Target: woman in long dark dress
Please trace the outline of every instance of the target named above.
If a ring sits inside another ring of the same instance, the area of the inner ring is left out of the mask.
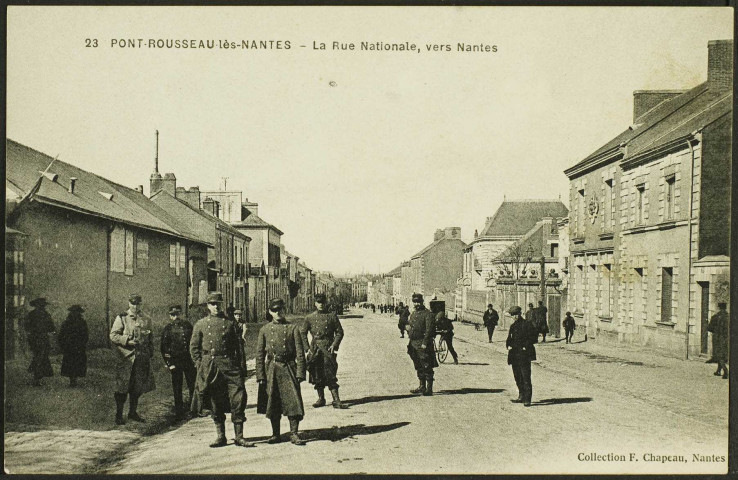
[[[61,375],[69,378],[69,386],[74,388],[77,384],[77,378],[86,377],[87,363],[86,346],[89,338],[88,327],[85,321],[82,317],[84,310],[80,305],[73,305],[68,309],[69,313],[65,322],[61,325],[58,336],[58,342],[63,354],[61,370]]]
[[[49,359],[50,349],[50,343],[48,334],[55,331],[55,327],[50,315],[45,309],[48,304],[44,297],[33,299],[29,304],[35,308],[29,312],[26,321],[27,337],[32,355],[32,359],[28,369],[33,375],[33,386],[41,386],[40,378],[53,376],[53,370]]]

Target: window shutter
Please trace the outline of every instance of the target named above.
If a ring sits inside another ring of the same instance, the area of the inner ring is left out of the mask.
[[[169,264],[170,268],[176,268],[177,256],[177,249],[176,251],[177,245],[175,244],[170,244],[169,260]]]
[[[125,275],[133,275],[134,249],[134,241],[133,232],[125,229]]]
[[[125,230],[117,225],[110,234],[110,271],[123,273],[125,270]]]
[[[186,249],[184,245],[180,245],[179,250],[179,258],[177,275],[179,275],[179,269],[184,269],[186,264]]]
[[[137,235],[136,242],[136,268],[148,268],[148,241]]]

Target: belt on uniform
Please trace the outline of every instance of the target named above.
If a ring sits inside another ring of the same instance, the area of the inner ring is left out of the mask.
[[[285,363],[290,361],[295,360],[295,357],[285,356],[287,355],[281,355],[267,354],[267,360],[272,361],[280,362],[281,363]]]
[[[208,351],[204,351],[203,350],[202,355],[205,355],[213,357],[222,357],[226,358],[229,356],[226,354],[215,353],[211,353]]]

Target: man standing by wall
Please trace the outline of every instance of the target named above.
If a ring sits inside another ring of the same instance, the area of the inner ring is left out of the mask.
[[[488,304],[487,309],[484,314],[483,319],[484,325],[487,329],[488,335],[488,343],[492,343],[493,339],[493,334],[496,327],[499,321],[499,317],[498,312],[494,309],[492,304]]]
[[[233,444],[244,447],[254,447],[254,443],[246,441],[243,437],[243,424],[246,418],[244,412],[247,400],[244,384],[245,372],[242,367],[242,350],[237,327],[233,321],[225,317],[222,311],[223,298],[221,293],[215,292],[208,295],[207,302],[209,314],[196,323],[190,343],[190,354],[197,368],[196,382],[198,390],[204,395],[209,395],[213,412],[212,417],[216,425],[217,439],[209,446],[215,448],[227,445],[225,434],[225,412],[230,409],[235,437]]]
[[[340,400],[337,379],[337,353],[344,334],[343,330],[337,315],[325,309],[326,299],[325,294],[316,294],[315,299],[316,311],[308,314],[301,326],[300,331],[304,347],[310,345],[307,354],[307,361],[310,383],[315,385],[318,396],[318,400],[312,405],[315,409],[326,405],[324,390],[327,385],[331,393],[333,400],[332,404],[334,408],[342,409],[347,407]],[[307,333],[310,332],[312,339],[312,344],[308,343]]]
[[[192,325],[186,320],[180,317],[182,310],[181,305],[170,306],[169,313],[170,322],[165,326],[161,336],[160,349],[164,362],[171,374],[175,411],[177,418],[182,418],[185,414],[182,396],[183,376],[186,380],[190,399],[192,400],[194,389],[196,371],[189,352],[189,346],[193,331]]]
[[[713,356],[718,363],[717,370],[713,375],[718,376],[722,373],[722,379],[728,379],[728,370],[727,365],[729,358],[730,334],[730,322],[728,313],[726,309],[727,306],[725,302],[718,302],[719,311],[711,319],[708,326],[708,331],[713,333]]]
[[[422,294],[414,293],[412,299],[415,310],[409,317],[409,336],[408,353],[412,360],[419,380],[419,386],[410,393],[428,396],[433,395],[434,372],[433,368],[438,366],[434,351],[435,321],[433,314],[424,306]]]
[[[128,419],[133,421],[144,422],[137,412],[138,400],[142,394],[155,389],[155,383],[151,366],[151,359],[153,355],[153,338],[151,330],[151,320],[141,312],[142,297],[136,293],[129,297],[129,309],[115,317],[110,334],[110,339],[118,355],[118,364],[116,374],[115,398],[116,402],[116,424],[121,425],[125,423],[122,414],[126,398],[129,395],[129,406]]]

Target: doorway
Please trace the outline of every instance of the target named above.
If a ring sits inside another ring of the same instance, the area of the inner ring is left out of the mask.
[[[708,354],[708,334],[709,312],[709,282],[698,282],[698,284],[701,288],[701,302],[700,316],[701,320],[700,339],[700,350],[701,354]]]

